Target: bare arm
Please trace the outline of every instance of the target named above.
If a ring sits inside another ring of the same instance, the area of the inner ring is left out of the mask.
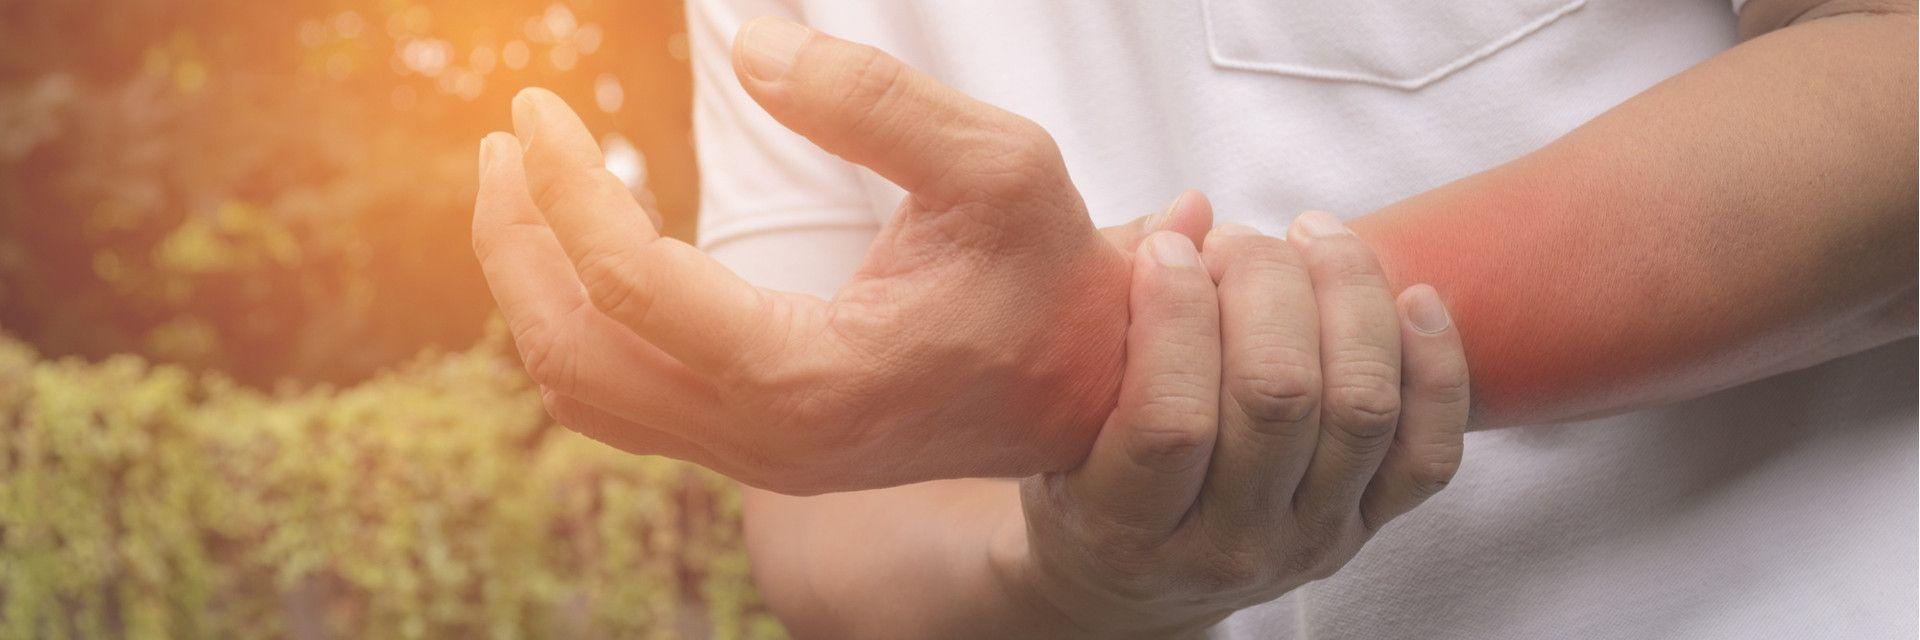
[[[1474,377],[1478,424],[1497,426],[1575,419],[1692,397],[1855,352],[1913,334],[1915,239],[1915,28],[1912,3],[1753,0],[1744,12],[1742,32],[1751,35],[1797,19],[1793,26],[1761,35],[1625,102],[1537,153],[1388,207],[1353,224],[1380,252],[1394,281],[1432,283],[1447,297],[1465,332]]]
[[[1001,479],[956,479],[869,491],[798,497],[744,487],[745,539],[753,559],[753,573],[763,595],[796,636],[806,638],[974,637],[1065,637],[1055,611],[1036,602],[1038,594],[1014,586],[988,562],[997,544],[1004,555],[1024,544],[1019,482]],[[1173,207],[1154,227],[1147,216],[1100,232],[1114,246],[1131,250],[1152,231],[1173,230],[1199,242],[1212,225],[1211,207]]]
[[[1745,10],[1741,31],[1753,39],[1637,97],[1535,154],[1390,207],[1353,225],[1381,254],[1395,283],[1432,282],[1447,296],[1466,338],[1481,422],[1500,425],[1566,419],[1689,397],[1873,347],[1913,333],[1915,202],[1915,47],[1912,3],[1752,1]],[[1031,618],[992,575],[985,554],[993,526],[1017,514],[1017,496],[1009,482],[954,482],[802,500],[757,492],[749,499],[749,541],[766,597],[801,636],[999,635]]]
[[[1021,517],[1017,482],[1004,480],[948,480],[888,489],[802,498],[749,489],[745,498],[746,540],[753,562],[753,574],[763,596],[796,638],[985,637],[1018,637],[1022,628],[1038,623],[1001,582],[988,561],[994,533]]]

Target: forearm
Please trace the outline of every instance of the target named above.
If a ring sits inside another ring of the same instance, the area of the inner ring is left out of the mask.
[[[797,637],[841,638],[968,637],[1039,637],[1050,620],[1024,595],[1012,589],[991,563],[990,546],[1006,527],[1020,527],[1018,484],[1004,480],[956,480],[933,482],[890,489],[799,498],[751,489],[746,497],[746,535],[756,581],[768,603]]]
[[[1579,418],[1695,396],[1912,335],[1915,249],[1915,48],[1912,16],[1848,15],[1805,22],[1749,41],[1634,98],[1534,154],[1384,209],[1352,225],[1377,249],[1396,284],[1432,283],[1446,296],[1466,336],[1479,424],[1497,426]]]

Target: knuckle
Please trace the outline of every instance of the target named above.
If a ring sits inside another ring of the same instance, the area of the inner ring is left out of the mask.
[[[1427,365],[1427,374],[1421,377],[1419,383],[1424,394],[1437,404],[1453,405],[1467,402],[1470,398],[1470,387],[1468,366],[1464,359],[1456,356],[1441,359]]]
[[[1297,423],[1307,419],[1320,406],[1320,380],[1318,368],[1307,364],[1307,355],[1299,349],[1281,346],[1262,347],[1250,355],[1249,370],[1232,373],[1227,382],[1228,395],[1254,423],[1256,430],[1268,426]]]
[[[1133,416],[1138,425],[1129,431],[1126,446],[1133,461],[1148,468],[1171,473],[1188,469],[1198,462],[1200,450],[1211,445],[1215,427],[1212,407],[1206,406],[1206,402],[1185,391],[1175,394],[1157,394],[1146,401]]]
[[[1382,371],[1392,369],[1383,365],[1378,367],[1357,367],[1330,381],[1326,390],[1324,410],[1328,420],[1338,430],[1353,438],[1352,443],[1361,444],[1379,440],[1384,442],[1392,433],[1397,423],[1401,404],[1400,388],[1397,381]]]
[[[1227,265],[1227,269],[1274,271],[1282,275],[1304,275],[1304,265],[1290,244],[1278,237],[1263,235],[1246,234],[1230,236],[1230,243],[1225,247],[1226,251],[1233,254],[1233,262]]]
[[[901,135],[899,129],[917,126],[911,121],[902,121],[905,112],[896,107],[910,89],[906,66],[882,50],[863,44],[850,44],[840,49],[835,64],[849,79],[840,91],[832,97],[806,101],[810,114],[806,119],[806,133],[826,148],[861,148],[853,140],[878,133],[882,135]]]
[[[1147,283],[1142,288],[1144,295],[1156,309],[1144,313],[1133,321],[1155,323],[1163,333],[1159,338],[1165,343],[1196,352],[1203,349],[1217,350],[1220,343],[1219,328],[1219,310],[1209,291],[1190,282],[1169,282],[1164,279],[1158,282]],[[1217,387],[1197,396],[1213,396]],[[1190,380],[1188,386],[1203,384],[1198,380]],[[1190,388],[1185,393],[1194,393]]]
[[[1392,362],[1390,357],[1372,355],[1376,350],[1368,349],[1362,354],[1343,354],[1333,359],[1326,376],[1326,400],[1329,410],[1350,411],[1361,417],[1396,418],[1400,408],[1401,384],[1399,367]]]
[[[988,199],[996,201],[1025,201],[1059,187],[1064,176],[1063,161],[1057,143],[1043,127],[1024,117],[1008,116],[1003,124],[996,125],[990,144],[983,145],[980,157],[975,158],[977,187]]]
[[[848,43],[843,49],[846,59],[844,64],[856,70],[853,83],[854,91],[863,96],[871,98],[894,91],[900,86],[903,68],[891,55],[876,47],[859,43]]]
[[[629,198],[624,189],[611,186],[618,183],[616,178],[601,169],[582,171],[565,171],[534,184],[532,196],[536,206],[542,211],[548,212],[576,208],[593,208],[612,198]]]
[[[577,380],[574,358],[572,352],[561,347],[561,342],[544,318],[517,329],[514,339],[520,353],[523,364],[530,378],[537,384],[562,395],[569,395],[574,392]]]
[[[1439,452],[1437,456],[1423,461],[1415,465],[1411,472],[1415,496],[1422,501],[1435,495],[1448,486],[1459,470],[1462,458],[1460,447],[1456,444],[1444,445],[1444,450]]]
[[[1329,410],[1336,420],[1360,426],[1390,426],[1397,420],[1400,404],[1398,389],[1370,382],[1362,383],[1350,382],[1330,387],[1327,393]]]
[[[1135,463],[1148,468],[1167,473],[1173,473],[1189,469],[1198,463],[1199,451],[1211,443],[1211,434],[1200,429],[1169,427],[1147,427],[1134,430],[1128,440],[1129,453]]]
[[[643,271],[639,267],[636,249],[613,240],[607,239],[590,243],[582,250],[578,263],[577,275],[595,307],[613,317],[635,325],[643,324],[651,305],[651,298],[645,294],[647,290],[641,280]]]
[[[1143,419],[1160,422],[1211,423],[1213,419],[1213,401],[1217,392],[1210,374],[1174,370],[1155,372],[1147,376],[1140,388],[1140,405],[1135,413]]]
[[[1333,246],[1320,258],[1320,267],[1332,282],[1342,286],[1375,288],[1386,290],[1388,286],[1376,257],[1363,241],[1355,237],[1343,237],[1334,242],[1327,243]]]
[[[1156,277],[1136,280],[1131,286],[1136,291],[1145,296],[1156,317],[1166,320],[1190,322],[1205,321],[1211,325],[1207,330],[1208,334],[1218,335],[1219,302],[1216,287],[1205,286],[1188,279]]]
[[[483,264],[488,263],[497,251],[497,247],[500,241],[490,230],[476,221],[471,231],[471,248],[478,261]]]
[[[906,88],[906,68],[889,54],[878,48],[862,44],[857,44],[847,49],[848,65],[857,69],[847,99],[856,101],[862,106],[862,110],[871,113],[884,113],[882,107],[900,95]]]
[[[575,421],[570,406],[561,401],[562,394],[550,388],[542,388],[541,399],[543,410],[555,423],[571,429]]]
[[[818,117],[813,120],[830,125],[818,134],[824,146],[833,148],[881,124],[881,120],[893,117],[897,111],[891,107],[903,94],[907,87],[905,67],[885,52],[870,46],[858,44],[845,48],[843,66],[853,70],[845,90],[825,113],[844,114],[839,117]]]
[[[1037,123],[1027,118],[1015,115],[1010,115],[1005,126],[1006,132],[1002,139],[1003,155],[1020,160],[1022,166],[1048,166],[1056,164],[1061,160],[1061,154],[1056,142],[1047,130]]]

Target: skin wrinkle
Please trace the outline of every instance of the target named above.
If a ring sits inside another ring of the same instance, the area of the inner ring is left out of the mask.
[[[913,90],[904,81],[905,67],[889,63],[884,54],[864,48],[868,55],[861,69],[850,76],[860,79],[842,97],[839,103],[821,112],[831,114],[858,112],[854,119],[814,116],[803,121],[818,123],[823,121],[839,125],[839,130],[822,132],[821,147],[847,149],[841,157],[856,164],[864,165],[890,155],[881,153],[877,149],[899,149],[926,137],[912,135],[901,126],[874,126],[875,118],[899,117],[899,109],[895,108],[901,97],[900,93]],[[897,131],[901,134],[892,139],[878,139],[874,145],[849,144],[850,140],[871,131]],[[863,105],[851,110],[847,105]],[[917,123],[909,126],[925,126]]]
[[[1711,391],[1799,363],[1816,363],[1911,333],[1913,246],[1912,20],[1904,17],[1809,20],[1816,12],[1798,13],[1801,25],[1730,51],[1610,111],[1600,119],[1530,157],[1407,201],[1352,223],[1355,230],[1377,249],[1394,289],[1430,281],[1446,299],[1470,350],[1480,420],[1495,425],[1570,419]],[[876,636],[1003,636],[1023,619],[913,617],[915,610],[951,611],[955,597],[901,603],[900,616]],[[1126,610],[1098,620],[1099,604],[1047,591],[995,566],[1030,594],[1027,603],[1049,604],[1086,635],[1147,627],[1104,627],[1143,614]],[[904,493],[808,507],[916,519],[925,494]],[[906,574],[863,576],[847,571],[846,583],[812,597],[849,602],[898,589]],[[1364,520],[1315,511],[1306,522],[1313,535],[1335,536],[1380,525],[1363,505]],[[1099,524],[1072,515],[1026,527],[1038,544],[1074,545],[1071,529]],[[909,538],[860,549],[861,561],[895,556],[903,566],[924,555],[923,540]],[[1345,557],[1332,547],[1288,567],[1308,579],[1334,571]],[[1062,505],[1076,498],[1027,483],[1026,500]],[[1756,15],[1795,0],[1752,0],[1743,15],[1743,34]],[[826,556],[827,547],[795,547],[780,541],[755,551],[777,556],[797,549]],[[950,514],[943,526],[965,536],[979,518]],[[911,576],[927,586],[965,583],[965,566],[955,576]],[[814,619],[818,602],[781,608],[784,615]],[[1049,557],[1067,562],[1099,553],[1082,545]],[[1067,590],[1095,585],[1089,578],[1046,583]],[[819,571],[846,571],[844,566],[822,561]],[[770,499],[755,507],[789,510]],[[844,635],[827,619],[825,635]]]
[[[1048,386],[1064,386],[1071,391],[1065,400],[1056,404],[1063,407],[1104,406],[1111,401],[1113,389],[1096,389],[1081,398],[1071,389],[1097,386],[1098,377],[1085,376],[1086,364],[1059,365],[1050,363],[1091,363],[1083,353],[1092,348],[1093,343],[1078,345],[1068,340],[1069,348],[1063,350],[1058,343],[1038,341],[1033,348],[1018,349],[1004,355],[1012,359],[994,366],[1011,370],[1027,369],[1035,364],[1046,365],[1041,369],[1010,375],[986,370],[965,372],[964,379],[983,380],[1032,380]],[[962,392],[965,396],[952,398],[953,404],[961,406],[992,406],[991,400],[1001,393],[994,389],[969,386]],[[937,344],[944,334],[953,330],[953,322],[968,322],[963,318],[952,318],[945,322],[931,322],[923,331]],[[990,455],[1013,457],[1013,452],[1033,445],[1031,438],[1021,437],[997,445],[1003,453]],[[981,358],[962,353],[945,355],[917,353],[938,362],[982,362]],[[904,363],[895,367],[907,370],[940,370],[939,366],[927,367],[932,362]],[[1118,368],[1121,355],[1116,348],[1099,357],[1115,361],[1114,368]],[[925,393],[910,384],[889,393]],[[1078,456],[1069,452],[1054,456],[1068,464]],[[972,343],[958,342],[954,347],[964,350],[974,350]],[[1035,353],[1060,352],[1058,357],[1034,357]],[[1045,367],[1057,368],[1064,373],[1055,374],[1044,373]],[[897,351],[881,344],[882,354]],[[1057,384],[1046,381],[1057,376],[1065,379]],[[852,331],[858,336],[873,333],[868,331]],[[1012,420],[1014,424],[1026,423],[1021,420]],[[923,342],[927,340],[910,340],[906,342]],[[1099,305],[1089,305],[1093,308],[1103,308]],[[958,335],[970,335],[965,330]],[[889,360],[893,356],[880,356]]]
[[[980,360],[970,350],[944,351],[942,328],[961,336],[981,333],[982,323],[1031,310],[1123,308],[1125,257],[1097,242],[1060,163],[1057,149],[1037,126],[1009,114],[980,109],[924,108],[930,104],[970,100],[871,49],[815,35],[783,81],[770,83],[742,76],[743,85],[779,120],[845,159],[878,163],[877,169],[913,193],[881,236],[861,271],[834,304],[880,301],[885,308],[934,326],[923,330],[839,314],[828,317],[838,336],[873,335],[850,328],[848,323],[894,337],[872,352],[909,367],[955,356],[966,362]],[[1022,344],[1004,346],[1022,358],[1016,366],[979,361],[966,371],[943,371],[945,380],[920,376],[894,387],[904,393],[945,397],[957,406],[952,412],[927,408],[931,415],[957,417],[967,408],[981,419],[1017,419],[1020,424],[1083,425],[1053,432],[1048,440],[1084,442],[1116,395],[1124,351],[1102,346],[1101,335],[1116,336],[1124,330],[1125,316],[1079,314],[1050,336],[1010,336]],[[991,379],[1013,370],[1027,387],[1058,391],[1029,416],[996,415],[994,389],[956,383]],[[807,101],[798,86],[838,73],[853,78],[852,90]],[[934,434],[934,440],[990,449],[993,442],[957,431]],[[926,162],[934,144],[959,150],[951,162]],[[944,277],[955,288],[927,293],[926,282]],[[881,117],[903,109],[925,111],[929,118]],[[954,295],[973,296],[976,313],[958,316],[967,301]],[[928,128],[946,122],[960,123],[959,132]],[[897,159],[903,151],[908,158],[921,158],[919,167]],[[1033,172],[1033,166],[1043,166],[1060,175]],[[977,193],[977,203],[952,199]],[[1003,429],[1002,438],[1025,434]],[[1061,215],[1034,215],[1037,208]]]
[[[1401,283],[1428,279],[1449,295],[1471,342],[1483,409],[1496,423],[1657,401],[1653,393],[1671,387],[1691,394],[1767,369],[1767,363],[1846,352],[1859,344],[1822,352],[1806,346],[1806,331],[1874,329],[1884,300],[1912,300],[1889,289],[1910,281],[1913,254],[1912,111],[1911,94],[1911,20],[1851,16],[1792,31],[1833,37],[1840,45],[1812,47],[1806,34],[1796,57],[1761,58],[1741,48],[1689,73],[1694,100],[1674,100],[1666,84],[1648,92],[1543,152],[1355,223],[1362,235],[1377,241]],[[1086,267],[1071,278],[1018,288],[1012,297],[973,292],[1016,320],[1035,303],[1063,292],[1091,297],[1045,311],[1099,304],[1100,267]],[[867,512],[860,524],[895,525],[915,543],[953,543],[942,528],[964,529],[950,504],[925,521],[899,522],[914,505],[900,502]],[[1904,46],[1899,92],[1860,90],[1863,83],[1887,83],[1887,69],[1862,59],[1854,48],[1862,42]],[[1043,276],[1060,264],[1023,257],[1022,263],[967,281],[984,289]],[[1310,524],[1324,532],[1379,524],[1315,510]],[[949,309],[928,316],[965,333],[998,315],[973,316]],[[1745,126],[1749,122],[1780,123],[1818,111],[1796,136]],[[871,566],[884,550],[864,547],[857,563],[817,562],[822,573]],[[1776,72],[1786,82],[1737,78],[1722,67],[1737,63]],[[1034,360],[1044,366],[1075,364],[1083,349],[1072,345]],[[1892,220],[1833,232],[1836,225],[1891,210]],[[1795,201],[1802,194],[1857,193],[1857,200]],[[975,352],[934,342],[928,358]],[[1003,362],[991,360],[975,365],[986,376],[1004,375]],[[1821,213],[1789,221],[1766,216],[1794,209]],[[1764,230],[1796,232],[1795,242],[1771,242]],[[1073,233],[1070,220],[1056,216],[1045,229]],[[1715,158],[1740,158],[1746,171],[1727,171]],[[926,410],[936,416],[967,409],[964,402]],[[1005,419],[1012,408],[982,411],[983,420]],[[945,558],[950,568],[965,563],[923,548],[914,553]],[[1745,277],[1763,286],[1745,289],[1727,284]],[[915,442],[928,451],[948,433]],[[1069,261],[1098,253],[1076,245]],[[1908,326],[1883,329],[1891,336],[1911,335]],[[1900,189],[1874,189],[1896,175]],[[1099,335],[1083,341],[1099,356]],[[919,121],[897,133],[925,132]],[[1068,344],[1087,331],[1064,331]],[[1661,110],[1640,106],[1643,100],[1662,102]],[[989,261],[959,259],[973,268]]]

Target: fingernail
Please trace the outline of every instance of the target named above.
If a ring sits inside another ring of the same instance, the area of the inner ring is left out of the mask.
[[[1215,228],[1211,233],[1224,236],[1235,235],[1258,235],[1259,231],[1247,225],[1235,223],[1228,223]]]
[[[492,135],[490,134],[483,137],[479,144],[478,159],[478,174],[483,178],[487,175],[490,164]]]
[[[1171,232],[1158,232],[1150,239],[1152,253],[1156,261],[1166,267],[1193,267],[1198,265],[1198,256],[1196,248],[1185,236]]]
[[[1335,217],[1328,213],[1319,211],[1310,211],[1300,214],[1294,221],[1294,225],[1301,231],[1311,238],[1323,238],[1351,234],[1350,230]]]
[[[1408,288],[1404,294],[1406,301],[1406,315],[1408,321],[1416,331],[1428,334],[1438,334],[1448,329],[1451,322],[1449,313],[1445,305],[1434,288],[1425,284],[1419,284]]]
[[[1176,199],[1160,212],[1153,215],[1146,221],[1146,231],[1151,232],[1163,229],[1174,214],[1188,197],[1190,192],[1182,192]]]
[[[780,79],[791,68],[800,49],[811,36],[811,29],[793,22],[771,17],[762,17],[751,22],[740,35],[743,61],[748,73],[759,80],[774,81]]]

